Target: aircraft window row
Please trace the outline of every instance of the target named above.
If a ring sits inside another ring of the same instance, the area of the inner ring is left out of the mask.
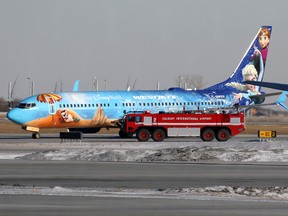
[[[108,107],[110,106],[109,102],[108,104],[104,103],[102,105],[102,103],[100,104],[60,104],[59,107],[62,108],[85,108],[89,107],[87,108],[100,107],[98,106],[103,107]]]
[[[181,103],[183,102],[158,102],[152,103],[154,102],[148,103],[139,103],[139,106],[187,106],[185,105],[189,106],[192,105],[190,106],[196,105],[194,106],[206,105],[210,106],[211,105],[224,105],[224,102],[222,101],[218,101],[216,102],[185,102]],[[135,103],[122,103],[122,106],[135,106]],[[117,106],[117,104],[114,105]]]
[[[223,101],[217,101],[217,102],[155,102],[155,103],[151,102],[149,103],[149,102],[145,103],[143,102],[143,103],[141,102],[139,103],[139,106],[203,106],[203,105],[208,105],[208,106],[218,105],[219,107],[220,105],[224,105],[224,102]],[[101,103],[101,104],[61,104],[59,105],[60,108],[91,108],[91,107],[94,108],[94,107],[110,107],[110,104],[109,103]],[[20,108],[29,108],[33,106],[36,106],[36,104],[33,105],[31,104],[28,105],[28,104],[22,104],[23,105],[19,104],[19,106]],[[122,105],[123,107],[132,107],[132,106],[135,106],[135,103],[122,103]],[[115,103],[115,107],[117,107],[118,105],[117,103]],[[20,107],[20,106],[24,106],[24,107]],[[25,106],[28,106],[28,107],[25,107]]]
[[[20,108],[29,109],[36,106],[36,103],[18,103],[20,104],[16,107]]]

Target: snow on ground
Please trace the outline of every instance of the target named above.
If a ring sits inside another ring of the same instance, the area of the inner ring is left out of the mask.
[[[258,140],[240,139],[234,140],[232,139],[226,142],[201,142],[197,141],[187,142],[165,142],[157,143],[152,141],[150,142],[108,142],[86,143],[84,142],[60,143],[49,144],[49,149],[41,150],[41,148],[31,152],[26,152],[26,154],[19,152],[19,156],[12,152],[13,156],[6,152],[5,155],[0,154],[0,159],[6,159],[14,157],[15,159],[34,160],[77,160],[100,161],[120,161],[143,162],[166,161],[180,161],[191,162],[195,161],[238,162],[288,162],[288,140],[278,140],[262,142]]]
[[[180,161],[191,162],[195,161],[232,162],[288,162],[288,140],[285,139],[273,140],[262,142],[256,139],[252,140],[244,137],[243,139],[232,139],[227,142],[219,142],[185,141],[175,142],[171,140],[159,143],[153,142],[139,142],[135,141],[119,142],[115,141],[95,142],[85,142],[85,138],[82,142],[52,143],[43,143],[39,144],[31,143],[15,144],[14,150],[11,150],[11,144],[1,144],[5,151],[0,153],[0,159],[44,160],[77,160],[100,161],[129,161],[133,162],[174,161]],[[288,202],[288,187],[264,187],[224,186],[216,186],[201,188],[136,189],[120,188],[75,188],[51,187],[41,187],[33,188],[28,186],[16,185],[0,185],[0,194],[35,194],[47,196],[51,195],[56,196],[84,196],[107,197],[144,198],[179,199],[207,200],[252,201],[262,201]]]

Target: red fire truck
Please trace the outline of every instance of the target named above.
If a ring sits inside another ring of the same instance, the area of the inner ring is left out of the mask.
[[[244,121],[244,113],[199,113],[201,112],[193,113],[184,112],[182,113],[160,113],[154,114],[147,112],[140,112],[129,113],[125,115],[121,122],[119,134],[122,137],[132,137],[134,133],[139,141],[148,141],[150,137],[156,142],[163,141],[167,137],[200,136],[203,141],[212,141],[215,137],[219,141],[227,141],[232,136],[234,136],[245,130]]]

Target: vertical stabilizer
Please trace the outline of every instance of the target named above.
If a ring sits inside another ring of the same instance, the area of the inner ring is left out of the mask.
[[[272,31],[272,26],[262,26],[258,32],[242,58],[239,64],[231,76],[225,81],[207,88],[206,90],[226,90],[238,92],[248,91],[251,87],[251,86],[243,84],[243,81],[247,81],[251,80],[256,81],[262,81],[264,75],[265,67],[267,59],[269,45],[270,43],[270,39]],[[254,86],[254,91],[260,91],[260,86]]]

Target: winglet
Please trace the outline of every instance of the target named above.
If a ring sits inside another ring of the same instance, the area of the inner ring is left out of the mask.
[[[80,80],[76,80],[74,84],[73,89],[74,92],[78,92],[79,88],[79,86]]]
[[[288,91],[283,91],[283,92],[280,96],[276,103],[276,104],[281,106],[285,109],[288,110],[288,108],[286,104],[285,103],[286,98],[287,100],[288,95]]]

